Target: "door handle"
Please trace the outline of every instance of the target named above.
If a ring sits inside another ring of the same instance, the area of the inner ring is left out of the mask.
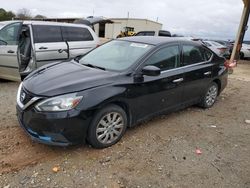
[[[173,80],[173,83],[178,83],[183,81],[185,79],[182,78],[177,79]]]
[[[12,50],[8,50],[7,53],[16,53]]]
[[[49,48],[43,46],[39,48],[40,50],[44,49],[48,49]]]
[[[61,53],[67,50],[63,49],[59,49],[58,52]]]
[[[209,72],[205,72],[204,75],[211,75],[211,71],[207,71]]]

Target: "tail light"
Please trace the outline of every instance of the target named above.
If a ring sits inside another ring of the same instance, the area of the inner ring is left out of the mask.
[[[221,54],[225,52],[227,49],[228,48],[218,48],[218,50],[219,50]]]
[[[237,63],[237,62],[235,59],[234,61],[226,60],[224,64],[225,67],[228,68],[232,68],[236,67]]]

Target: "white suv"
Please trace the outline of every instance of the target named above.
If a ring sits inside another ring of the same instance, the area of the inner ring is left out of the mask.
[[[19,80],[24,77],[37,68],[45,64],[57,61],[60,61],[82,55],[99,45],[99,39],[91,28],[87,26],[78,24],[59,23],[55,22],[31,21],[8,21],[6,22],[0,22],[0,78],[12,80]]]
[[[250,58],[250,45],[248,44],[243,43],[242,46],[240,53],[240,57],[241,59]]]

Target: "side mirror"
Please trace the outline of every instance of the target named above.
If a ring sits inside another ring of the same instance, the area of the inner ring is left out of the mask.
[[[159,68],[155,66],[149,65],[144,67],[143,66],[142,73],[143,75],[150,76],[158,76],[162,73],[161,72],[160,68]]]

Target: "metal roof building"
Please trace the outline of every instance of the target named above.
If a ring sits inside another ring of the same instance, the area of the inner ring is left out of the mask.
[[[105,34],[103,37],[111,39],[114,38],[116,38],[118,34],[122,31],[124,27],[133,27],[136,33],[140,31],[153,31],[157,32],[162,29],[162,24],[158,22],[146,19],[132,18],[110,18],[111,21],[113,21],[113,23],[107,24],[105,26]]]

